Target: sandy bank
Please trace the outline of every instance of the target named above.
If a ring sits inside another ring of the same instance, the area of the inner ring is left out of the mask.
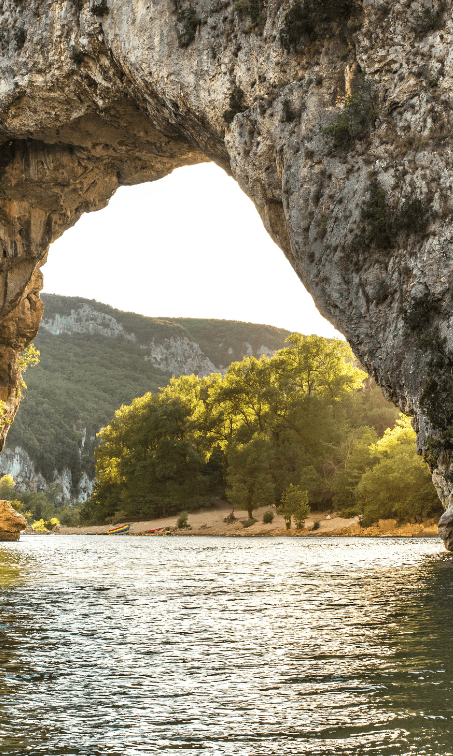
[[[176,529],[177,516],[138,522],[118,523],[118,525],[130,524],[130,535],[145,535],[146,531],[155,530],[154,536],[171,535],[248,536],[303,536],[310,537],[327,536],[396,537],[429,536],[438,537],[437,523],[435,519],[425,521],[421,524],[409,524],[398,526],[396,520],[380,520],[378,525],[368,528],[361,528],[358,517],[349,519],[313,512],[305,523],[305,530],[286,529],[283,517],[275,514],[273,522],[269,524],[263,524],[262,519],[265,512],[272,508],[264,507],[254,510],[254,516],[257,521],[252,526],[245,528],[241,522],[248,520],[247,511],[235,510],[236,521],[230,524],[225,523],[224,519],[231,513],[231,507],[221,505],[191,513],[187,516],[190,529]],[[53,531],[59,534],[106,534],[112,525],[97,526],[60,527]],[[319,521],[319,529],[313,530],[315,521]]]

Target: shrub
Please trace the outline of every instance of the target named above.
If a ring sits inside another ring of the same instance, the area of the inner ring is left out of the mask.
[[[384,251],[392,245],[393,237],[393,215],[387,201],[387,193],[376,177],[371,182],[368,189],[369,196],[362,206],[361,217],[362,222],[360,233],[354,240],[352,244],[353,248],[360,248],[366,246],[373,246]]]
[[[82,51],[78,50],[74,50],[71,54],[71,56],[70,56],[72,60],[76,65],[80,65],[83,61],[84,59],[84,55]]]
[[[195,9],[191,6],[187,8],[183,8],[179,10],[177,21],[182,25],[182,30],[178,36],[179,46],[182,48],[186,48],[195,40],[196,31],[201,20],[197,17]]]
[[[314,521],[314,522],[312,530],[318,530],[320,527],[320,521],[318,520]]]
[[[243,520],[241,521],[244,528],[247,528],[251,526],[258,521],[253,517],[246,520]]]
[[[353,142],[364,135],[378,114],[378,112],[374,105],[371,82],[367,81],[363,74],[361,83],[358,89],[346,96],[343,110],[330,125],[322,129],[322,134],[328,138],[332,138],[334,146],[338,148],[346,148]]]
[[[413,233],[425,233],[433,214],[430,203],[417,198],[404,201],[399,211],[393,210],[387,202],[387,192],[375,176],[370,183],[368,189],[368,197],[363,204],[361,214],[361,224],[360,231],[353,241],[351,246],[353,250],[372,246],[381,250],[386,250],[393,246],[395,239],[400,235],[408,236]],[[379,293],[381,297],[385,292],[384,287]]]
[[[380,280],[377,285],[375,291],[375,301],[377,304],[381,304],[386,301],[389,296],[390,292],[390,288],[388,284],[385,280]]]
[[[247,27],[247,31],[251,31],[254,26],[258,24],[264,24],[265,18],[262,12],[261,0],[239,0],[234,6],[234,11],[240,15],[248,15],[251,19],[251,24]]]
[[[395,225],[398,231],[408,235],[412,233],[425,233],[433,216],[431,204],[418,198],[404,201],[402,206],[395,220]]]
[[[291,103],[290,100],[286,99],[283,102],[282,117],[282,121],[285,122],[291,122],[293,121],[295,117],[291,107]]]
[[[244,92],[239,86],[235,86],[230,95],[229,100],[229,109],[223,113],[224,120],[228,123],[231,123],[237,114],[243,111],[243,106]]]
[[[433,318],[438,313],[440,306],[440,302],[430,293],[428,293],[412,299],[407,310],[403,316],[404,323],[411,331],[424,330],[428,328]],[[423,346],[428,347],[427,343]]]
[[[310,35],[314,33],[316,26],[338,20],[340,18],[347,19],[358,6],[356,0],[298,0],[289,11],[285,14],[283,26],[280,32],[281,45],[288,51],[296,50],[305,35]]]
[[[94,3],[91,7],[91,13],[97,17],[101,17],[107,15],[109,11],[106,0],[100,0],[100,2]]]
[[[177,520],[176,527],[179,529],[185,529],[189,527],[188,522],[188,512],[184,510],[179,516]]]
[[[19,50],[23,48],[27,37],[27,33],[24,27],[20,27],[22,28],[17,29],[14,34],[14,40],[16,44],[17,49]]]
[[[43,522],[44,526],[47,530],[52,530],[56,527],[60,525],[60,521],[55,517],[54,517],[49,520]]]
[[[265,524],[269,524],[273,522],[274,517],[274,513],[271,511],[266,511],[263,516],[263,523]]]
[[[413,27],[414,32],[419,36],[424,36],[430,32],[436,30],[441,27],[443,21],[444,11],[444,4],[442,3],[436,10],[434,9],[424,8],[421,12],[417,14]]]

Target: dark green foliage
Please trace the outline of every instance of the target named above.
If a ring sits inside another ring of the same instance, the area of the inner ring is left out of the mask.
[[[236,115],[244,110],[244,92],[239,86],[235,86],[230,95],[229,100],[229,109],[223,113],[224,120],[228,123],[231,123]]]
[[[283,102],[283,114],[282,121],[285,122],[291,122],[293,121],[295,117],[291,107],[291,103],[290,100],[286,99]]]
[[[373,123],[378,114],[378,110],[375,107],[371,83],[363,75],[360,86],[349,95],[346,96],[343,110],[330,125],[322,129],[322,134],[326,137],[333,139],[333,146],[340,149],[344,149],[348,147],[356,140],[364,137]]]
[[[249,16],[251,20],[251,26],[260,25],[265,22],[265,17],[263,13],[262,3],[261,0],[239,0],[234,6],[234,11],[241,16]]]
[[[433,216],[432,206],[428,201],[424,201],[419,198],[414,199],[404,201],[400,210],[395,219],[395,227],[397,231],[408,235],[412,233],[425,233]]]
[[[442,26],[444,19],[444,12],[445,8],[444,3],[438,5],[437,9],[433,8],[424,8],[421,12],[417,14],[413,27],[414,32],[421,37],[429,33],[438,29]]]
[[[320,527],[320,521],[318,520],[314,521],[314,522],[312,530],[318,530]]]
[[[84,55],[82,51],[80,50],[74,50],[71,54],[71,58],[76,65],[80,65],[83,61],[84,59]]]
[[[244,520],[241,521],[244,528],[246,528],[250,527],[256,523],[257,521],[255,518],[251,517],[250,519]]]
[[[305,35],[312,35],[318,26],[329,24],[334,21],[346,21],[358,6],[356,0],[298,0],[289,11],[285,14],[283,26],[280,32],[281,45],[288,51],[297,49]]]
[[[274,517],[274,513],[271,511],[266,511],[263,516],[263,524],[271,524],[273,521]]]
[[[184,510],[179,516],[176,523],[176,527],[179,529],[187,529],[191,527],[188,524],[188,512]]]
[[[387,300],[390,294],[390,288],[386,280],[382,280],[378,282],[375,291],[375,301],[377,304],[381,304]]]
[[[430,293],[412,299],[403,317],[405,325],[412,331],[423,331],[429,328],[433,318],[439,312],[440,302]]]
[[[197,17],[195,9],[191,6],[186,8],[182,8],[179,10],[177,19],[179,24],[181,24],[182,29],[178,35],[179,45],[182,48],[186,48],[194,41],[197,29],[200,23],[200,19]]]
[[[358,235],[352,243],[352,247],[356,249],[360,249],[364,247],[374,247],[380,250],[386,250],[392,245],[393,237],[393,215],[387,201],[387,193],[376,177],[369,184],[369,196],[363,205],[361,215],[361,229]]]
[[[390,250],[399,236],[408,236],[414,233],[425,233],[433,216],[432,208],[428,201],[423,201],[418,198],[405,201],[399,211],[395,211],[387,202],[387,193],[377,178],[373,178],[368,187],[368,199],[364,201],[361,213],[361,224],[359,233],[354,239],[351,245],[352,251],[359,251],[371,247],[381,251]]]
[[[14,39],[17,49],[19,50],[23,48],[27,37],[27,33],[24,27],[21,27],[15,31],[14,34]]]
[[[100,2],[94,3],[91,7],[91,13],[98,17],[102,17],[108,14],[109,10],[106,0],[100,0]]]

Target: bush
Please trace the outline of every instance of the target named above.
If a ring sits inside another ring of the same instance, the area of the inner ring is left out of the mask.
[[[23,48],[27,37],[27,33],[25,29],[26,28],[20,27],[22,28],[17,29],[14,34],[14,38],[16,45],[17,49],[19,50]]]
[[[424,36],[430,32],[435,30],[441,27],[443,20],[444,10],[444,6],[443,2],[437,10],[426,8],[424,8],[422,12],[417,14],[413,28],[414,32],[419,36]]]
[[[109,12],[109,8],[108,8],[106,0],[100,0],[100,2],[98,3],[94,3],[91,7],[91,13],[96,16],[101,17],[107,15]]]
[[[225,111],[223,115],[224,119],[227,123],[231,123],[237,114],[243,111],[244,107],[243,106],[244,93],[242,89],[237,85],[232,91],[229,98],[229,109]]]
[[[180,9],[177,20],[182,26],[182,31],[178,34],[179,46],[182,48],[186,48],[194,41],[197,29],[199,25],[200,21],[197,16],[195,9],[191,6]]]
[[[314,521],[314,522],[312,530],[318,530],[320,527],[320,521],[318,520]]]
[[[338,20],[340,18],[347,19],[358,6],[356,0],[298,0],[289,11],[285,14],[283,26],[280,32],[281,45],[288,51],[296,50],[305,35],[313,34],[316,26]]]
[[[429,327],[433,318],[438,312],[440,307],[440,303],[430,292],[419,297],[413,298],[403,316],[404,323],[411,331],[424,330]]]
[[[179,529],[186,529],[190,527],[188,524],[188,512],[184,510],[179,516],[177,520],[176,527]]]
[[[269,524],[273,522],[274,517],[274,513],[271,511],[266,511],[263,516],[263,523],[265,524]]]
[[[346,148],[356,140],[364,136],[378,114],[378,112],[374,105],[371,82],[367,81],[363,74],[360,87],[345,98],[344,109],[330,125],[322,129],[322,134],[328,138],[332,138],[334,147],[341,148]]]
[[[247,528],[251,526],[257,522],[257,520],[253,517],[246,520],[243,520],[241,521],[244,528]]]
[[[76,65],[80,65],[83,61],[84,59],[84,55],[82,51],[78,50],[74,50],[71,54],[71,59]]]

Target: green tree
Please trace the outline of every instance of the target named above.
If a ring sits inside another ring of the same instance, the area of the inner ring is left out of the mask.
[[[257,434],[244,444],[232,444],[228,451],[227,488],[227,495],[229,500],[235,508],[247,510],[250,520],[253,516],[253,510],[261,506],[275,504],[275,489],[270,469],[271,446],[267,437],[262,434]]]
[[[4,500],[11,501],[13,497],[13,489],[15,486],[15,482],[13,476],[8,474],[9,475],[3,475],[0,479],[0,500]]]
[[[284,517],[287,530],[291,528],[291,522],[293,515],[295,520],[296,529],[304,529],[305,520],[308,516],[310,512],[310,508],[308,504],[308,495],[307,491],[303,491],[299,486],[295,486],[291,484],[283,494],[280,506],[277,508],[277,512]]]
[[[362,524],[367,525],[380,519],[396,518],[401,522],[411,520],[420,521],[431,514],[436,514],[442,510],[427,467],[416,451],[415,443],[416,435],[411,426],[410,418],[401,416],[393,429],[387,430],[382,438],[370,447],[376,458],[376,464],[364,472],[356,489],[356,499],[364,514]]]

